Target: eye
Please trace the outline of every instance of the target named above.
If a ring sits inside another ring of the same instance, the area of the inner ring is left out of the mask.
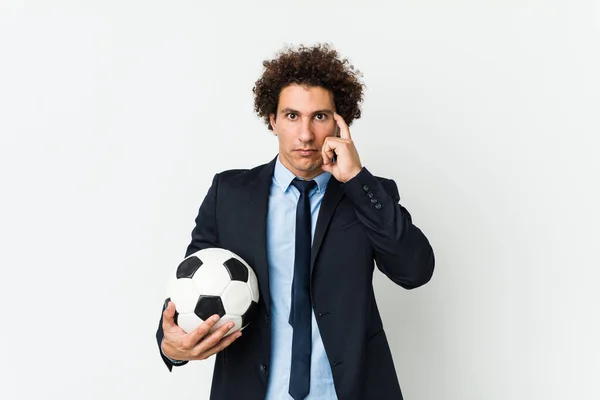
[[[297,116],[295,113],[289,113],[285,116],[287,116],[287,118],[291,120],[295,120]]]
[[[320,121],[321,121],[325,120],[327,116],[326,115],[322,113],[319,113],[315,115],[315,118]]]

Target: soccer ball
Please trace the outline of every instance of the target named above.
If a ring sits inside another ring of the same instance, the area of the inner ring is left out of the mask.
[[[170,277],[167,289],[167,301],[172,300],[176,306],[175,323],[187,333],[191,332],[204,321],[217,313],[221,318],[211,330],[211,332],[228,322],[232,321],[236,324],[227,332],[226,336],[232,333],[245,328],[254,317],[258,310],[259,295],[257,278],[254,272],[244,260],[229,250],[218,248],[208,248],[196,252],[185,258],[177,267]]]

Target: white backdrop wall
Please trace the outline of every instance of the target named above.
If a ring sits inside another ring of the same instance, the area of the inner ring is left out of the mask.
[[[362,72],[367,86],[363,117],[350,127],[363,162],[373,173],[396,179],[404,204],[434,246],[438,265],[432,282],[421,288],[407,292],[377,273],[375,288],[406,400],[598,399],[600,370],[598,269],[599,213],[600,7],[598,1],[476,1],[314,2],[226,2],[218,5],[195,1],[0,1],[0,109],[1,233],[0,293],[2,304],[0,395],[1,399],[208,399],[213,361],[195,362],[169,375],[159,357],[154,337],[168,273],[183,257],[196,213],[215,172],[267,163],[277,152],[277,142],[253,112],[251,90],[262,69],[262,63],[285,44],[330,42]]]

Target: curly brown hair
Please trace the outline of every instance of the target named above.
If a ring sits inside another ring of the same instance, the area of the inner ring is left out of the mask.
[[[340,59],[338,52],[328,44],[318,44],[311,47],[301,45],[297,48],[287,47],[278,52],[276,59],[263,61],[264,71],[262,77],[257,80],[253,89],[254,97],[254,110],[267,125],[269,130],[272,130],[269,119],[271,113],[276,115],[279,97],[281,90],[291,84],[298,84],[311,87],[322,87],[332,92],[337,113],[341,115],[348,125],[361,117],[360,106],[363,100],[363,90],[365,86],[359,79],[363,75],[351,65],[347,58]]]

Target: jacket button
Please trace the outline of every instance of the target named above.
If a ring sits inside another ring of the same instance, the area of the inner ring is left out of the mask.
[[[383,208],[382,207],[381,203],[379,203],[375,205],[375,208],[379,210],[379,209]]]
[[[371,198],[374,196],[373,192],[368,192],[367,195],[370,199]]]
[[[260,371],[262,374],[266,374],[267,370],[267,367],[263,364],[261,364],[260,367]]]
[[[269,316],[266,314],[265,313],[264,319],[267,324],[269,323]]]
[[[363,185],[363,190],[366,192],[370,191],[369,190],[369,186],[365,185]]]
[[[373,198],[369,201],[374,204],[378,202],[378,200],[374,198]]]

